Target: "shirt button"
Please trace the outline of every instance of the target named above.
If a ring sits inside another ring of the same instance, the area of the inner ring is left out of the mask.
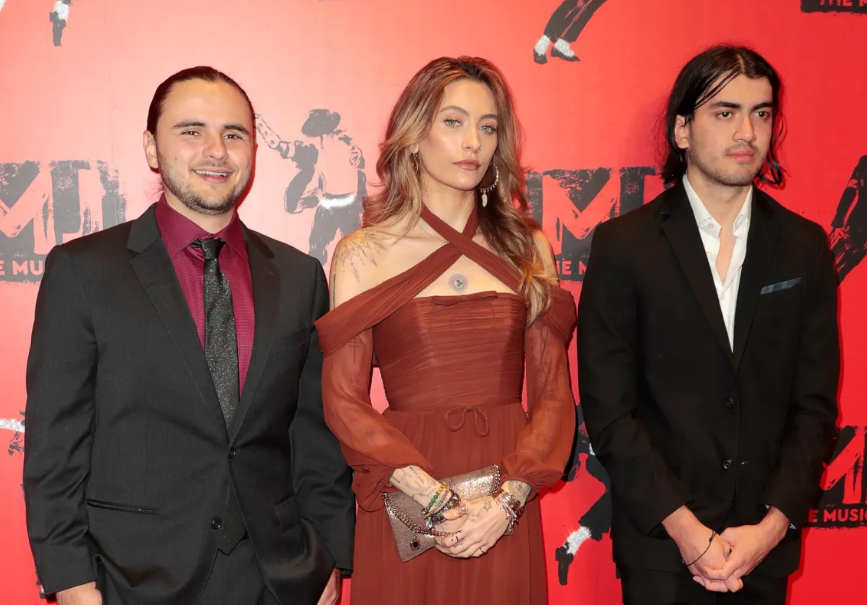
[[[210,522],[210,527],[214,530],[220,530],[222,526],[222,522],[219,518],[215,518]]]
[[[724,401],[725,405],[728,409],[732,409],[734,406],[734,402],[733,398],[728,398]]]
[[[234,459],[237,453],[235,448],[230,448],[228,455],[229,459]]]
[[[733,467],[733,461],[729,459],[723,461],[723,466],[724,470],[731,470]]]

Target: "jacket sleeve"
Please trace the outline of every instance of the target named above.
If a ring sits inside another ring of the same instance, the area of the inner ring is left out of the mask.
[[[301,375],[297,410],[290,427],[293,467],[292,471],[293,483],[301,515],[314,526],[327,545],[337,568],[347,571],[352,569],[355,514],[355,503],[351,488],[351,471],[344,458],[337,440],[325,424],[321,391],[322,357],[317,332],[313,329],[306,361]],[[311,323],[328,311],[328,292],[325,277],[320,264],[315,261],[315,292]]]
[[[578,341],[579,391],[587,429],[596,455],[610,476],[613,495],[642,531],[649,534],[670,514],[691,500],[687,490],[673,474],[653,445],[646,429],[637,415],[638,404],[637,379],[637,333],[636,304],[628,267],[618,252],[610,223],[604,223],[596,229],[578,307]]]
[[[788,413],[778,468],[769,483],[763,501],[781,510],[797,528],[806,520],[811,500],[817,490],[823,467],[823,461],[832,443],[838,410],[837,398],[840,370],[840,352],[837,316],[837,278],[833,260],[823,231],[816,225],[818,239],[816,267],[807,286],[805,308],[801,324]]]
[[[68,251],[56,246],[46,258],[46,268],[37,298],[34,324],[27,366],[27,399],[25,415],[26,435],[23,477],[27,530],[38,574],[46,593],[52,593],[95,580],[85,500],[85,488],[89,474],[95,411],[95,382],[98,360],[97,343],[81,278]]]

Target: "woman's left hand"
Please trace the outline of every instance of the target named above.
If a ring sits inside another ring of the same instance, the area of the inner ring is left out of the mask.
[[[493,547],[506,531],[509,521],[507,514],[491,497],[487,497],[465,503],[466,514],[459,520],[463,521],[455,535],[437,539],[437,550],[452,557],[461,558],[480,557]],[[446,523],[439,525],[436,529],[446,530],[446,525],[453,525],[447,521],[451,518],[449,514],[457,511],[448,511]]]

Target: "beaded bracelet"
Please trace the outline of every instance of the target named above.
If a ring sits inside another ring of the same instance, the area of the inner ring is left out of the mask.
[[[494,495],[494,499],[497,504],[506,514],[509,520],[509,523],[506,531],[510,532],[520,517],[523,511],[523,507],[519,500],[504,490],[500,489]]]
[[[434,517],[440,514],[447,509],[449,503],[456,495],[456,493],[452,491],[446,491],[443,495],[443,497],[438,504],[425,515],[424,514],[424,518],[429,519]]]
[[[447,483],[441,482],[438,489],[429,503],[423,510],[422,513],[423,517],[427,517],[431,514],[431,510],[434,505],[442,494],[444,490],[448,489]]]
[[[457,508],[462,505],[460,495],[456,492],[452,490],[450,498],[446,501],[444,505],[430,516],[426,518],[426,524],[429,529],[445,521],[444,513],[450,510]]]

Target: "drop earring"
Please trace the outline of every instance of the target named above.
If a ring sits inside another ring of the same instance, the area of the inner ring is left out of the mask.
[[[499,172],[496,164],[492,164],[495,170],[495,180],[491,186],[482,188],[480,186],[479,190],[481,194],[482,206],[485,207],[487,206],[488,200],[487,194],[491,191],[495,189],[498,183],[499,179]]]

